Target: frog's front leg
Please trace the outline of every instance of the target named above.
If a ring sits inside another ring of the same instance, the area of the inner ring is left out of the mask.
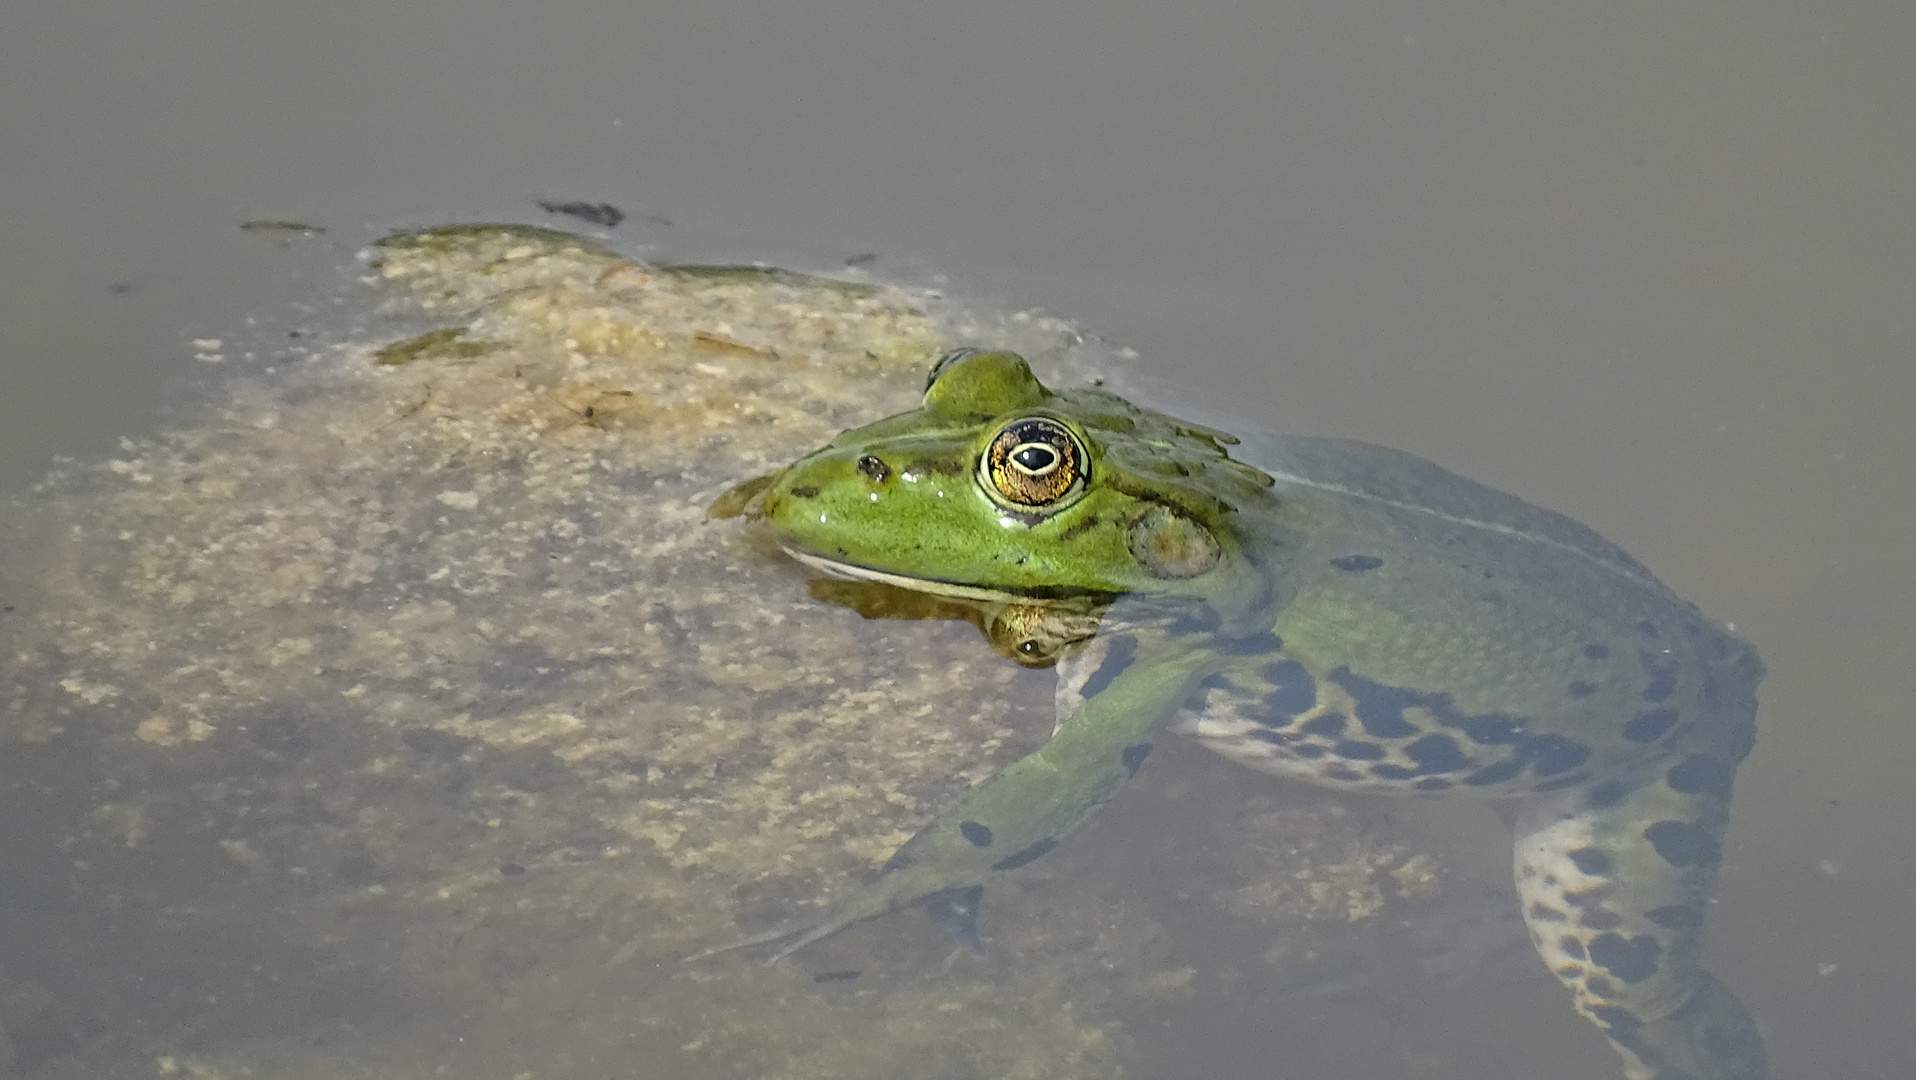
[[[1207,672],[1204,649],[1159,630],[1145,628],[1100,638],[1066,677],[1076,684],[1071,714],[1043,747],[1003,770],[918,833],[892,856],[878,877],[822,912],[688,958],[694,960],[729,950],[783,941],[768,964],[852,924],[926,898],[952,898],[962,906],[976,901],[971,891],[996,873],[1021,867],[1044,855],[1115,796],[1150,751],[1152,738]]]

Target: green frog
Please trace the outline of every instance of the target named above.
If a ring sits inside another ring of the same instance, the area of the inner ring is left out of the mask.
[[[1734,772],[1754,744],[1754,690],[1763,669],[1753,650],[1661,584],[1638,562],[1585,526],[1395,450],[1333,438],[1275,437],[1244,446],[1233,436],[1144,409],[1100,388],[1047,389],[1016,354],[960,348],[934,365],[921,407],[848,432],[779,472],[740,484],[709,512],[763,520],[791,556],[831,576],[863,584],[865,614],[893,614],[900,594],[965,613],[1007,657],[1058,668],[1057,727],[1045,745],[974,789],[900,848],[877,876],[830,908],[723,948],[784,942],[773,960],[855,922],[916,902],[969,941],[984,883],[1042,857],[1119,793],[1167,733],[1183,733],[1248,766],[1346,791],[1501,800],[1514,824],[1516,888],[1539,955],[1621,1054],[1630,1080],[1759,1080],[1767,1073],[1760,1036],[1743,1006],[1699,964],[1700,934],[1722,850]]]

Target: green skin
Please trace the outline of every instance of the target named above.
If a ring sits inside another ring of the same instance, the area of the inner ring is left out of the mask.
[[[981,885],[1042,855],[1115,796],[1166,730],[1181,731],[1254,768],[1346,790],[1504,799],[1514,812],[1518,888],[1539,954],[1621,1053],[1630,1080],[1761,1080],[1766,1071],[1760,1038],[1743,1007],[1702,969],[1698,957],[1703,913],[1714,885],[1734,770],[1753,743],[1757,657],[1588,528],[1398,452],[1352,442],[1290,437],[1259,445],[1255,467],[1231,458],[1232,437],[1148,411],[1098,389],[1047,390],[1013,354],[959,350],[938,362],[921,407],[846,433],[777,474],[741,484],[710,512],[761,518],[795,558],[876,589],[904,589],[965,608],[1003,653],[1060,669],[1059,728],[1045,745],[974,790],[903,846],[880,875],[824,912],[723,948],[785,941],[775,959],[855,922],[919,900],[965,937]],[[871,614],[887,604],[839,599]]]

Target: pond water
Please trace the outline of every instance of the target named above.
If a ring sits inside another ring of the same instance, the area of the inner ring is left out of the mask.
[[[319,409],[355,391],[298,358],[431,328],[417,313],[379,322],[353,253],[393,227],[503,218],[592,231],[536,201],[610,202],[626,214],[606,242],[654,262],[767,260],[961,296],[910,341],[989,330],[1081,373],[1133,379],[1188,411],[1395,445],[1589,522],[1758,647],[1767,662],[1758,748],[1741,772],[1708,958],[1764,1023],[1775,1077],[1901,1078],[1916,1072],[1916,957],[1912,691],[1916,434],[1916,221],[1906,171],[1916,152],[1916,13],[1893,3],[1824,11],[1782,2],[1539,11],[1504,3],[965,5],[356,4],[260,10],[200,1],[159,10],[120,3],[0,14],[0,372],[0,481],[23,493],[62,455],[127,467],[24,497],[7,524],[0,619],[82,597],[94,651],[53,669],[21,658],[45,630],[1,622],[8,703],[52,726],[118,723],[116,740],[0,745],[0,1020],[20,1076],[794,1076],[969,1075],[1615,1077],[1614,1057],[1498,919],[1507,842],[1482,808],[1340,798],[1256,777],[1196,751],[1168,754],[1094,827],[990,903],[984,961],[955,961],[921,918],[879,919],[756,981],[745,963],[687,975],[671,955],[815,896],[963,782],[958,746],[933,746],[892,789],[856,761],[760,758],[727,775],[737,698],[703,699],[593,656],[722,641],[804,672],[859,655],[836,703],[951,698],[921,671],[979,651],[965,627],[843,624],[797,602],[804,581],[725,543],[677,549],[693,576],[628,581],[651,463],[517,472],[515,495],[571,507],[603,482],[607,531],[535,537],[437,520],[491,509],[479,487],[390,485],[375,515]],[[239,579],[167,580],[193,619],[114,605],[116,583],[156,585],[164,540],[244,535],[264,506],[287,509]],[[964,683],[986,703],[951,720],[952,741],[1001,757],[1044,735],[1048,676],[981,664]],[[330,481],[166,500],[142,486],[142,440],[165,428],[221,432],[164,451],[175,478],[250,454],[258,476],[347,465]],[[441,538],[297,611],[316,550],[350,568],[355,550],[325,528],[350,516]],[[563,542],[597,550],[550,579],[581,604],[482,630],[484,586]],[[748,843],[768,769],[814,778],[843,764],[835,795]],[[697,739],[633,748],[607,733],[618,709],[652,699],[682,710]],[[140,640],[215,645],[194,672],[150,661],[139,686],[87,673]],[[1257,886],[1290,873],[1337,884],[1351,934]],[[758,750],[814,735],[803,695],[762,704]],[[617,408],[564,397],[556,445],[617,427]],[[208,638],[205,605],[248,615],[270,639]],[[671,516],[737,478],[675,471]],[[708,657],[697,686],[773,694]],[[854,400],[813,410],[820,432],[864,421]],[[502,697],[520,722],[474,734]],[[624,620],[614,587],[657,593]],[[719,340],[699,362],[723,370],[741,355]],[[244,680],[301,671],[270,695]]]

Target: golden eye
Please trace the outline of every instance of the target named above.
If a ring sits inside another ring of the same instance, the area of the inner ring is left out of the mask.
[[[991,441],[981,462],[981,474],[990,491],[1004,500],[1021,507],[1047,507],[1081,491],[1086,478],[1086,456],[1076,436],[1063,424],[1045,417],[1028,417],[1007,423]]]

